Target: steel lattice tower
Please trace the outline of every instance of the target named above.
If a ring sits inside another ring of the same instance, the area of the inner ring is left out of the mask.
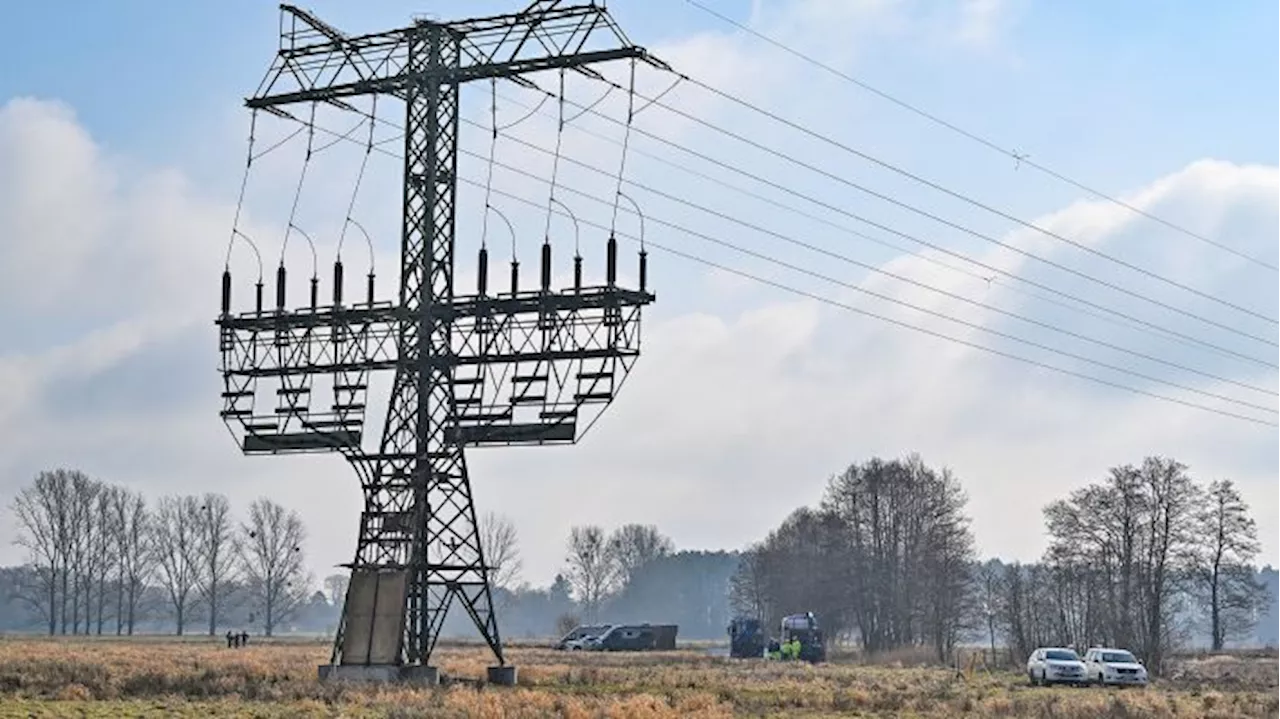
[[[455,234],[460,87],[468,82],[555,69],[583,69],[590,64],[621,59],[651,61],[643,49],[630,44],[602,7],[541,0],[520,13],[452,22],[418,20],[406,28],[348,37],[304,10],[282,4],[280,46],[276,59],[248,107],[278,113],[291,104],[323,102],[350,109],[342,97],[392,95],[405,105],[403,220],[398,301],[375,302],[372,273],[366,302],[343,303],[341,261],[335,264],[332,304],[320,305],[317,279],[312,279],[309,307],[286,309],[285,270],[278,269],[275,309],[264,308],[261,279],[253,311],[232,313],[230,271],[224,272],[220,340],[225,380],[223,418],[243,437],[242,450],[249,454],[340,451],[361,478],[364,502],[351,578],[330,664],[321,676],[435,679],[429,660],[447,612],[455,601],[467,612],[498,659],[491,680],[515,681],[503,654],[467,471],[466,446],[571,443],[578,438],[585,414],[605,407],[639,354],[640,308],[655,298],[645,290],[642,252],[640,290],[622,289],[616,283],[616,242],[609,237],[606,284],[582,287],[579,258],[572,289],[550,289],[550,244],[543,245],[541,287],[521,291],[514,260],[510,293],[488,293],[486,252],[481,249],[478,293],[464,296],[454,292]],[[376,451],[361,446],[369,375],[379,370],[395,370],[385,425]],[[271,413],[255,408],[264,388],[274,388],[278,405]],[[312,409],[322,392],[317,379],[332,383],[332,404]]]

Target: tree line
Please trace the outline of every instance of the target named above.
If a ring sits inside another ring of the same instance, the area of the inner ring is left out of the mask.
[[[788,612],[815,611],[831,635],[848,639],[870,654],[908,647],[928,647],[944,662],[962,638],[987,635],[994,653],[997,635],[1019,661],[1037,646],[1120,646],[1133,649],[1157,671],[1169,649],[1203,626],[1215,650],[1252,629],[1267,600],[1253,564],[1259,550],[1254,522],[1234,485],[1228,479],[1199,485],[1182,464],[1168,458],[1148,457],[1140,465],[1111,468],[1105,478],[1043,508],[1050,544],[1039,563],[1028,565],[977,562],[964,492],[957,478],[946,469],[932,469],[915,455],[895,460],[874,459],[852,466],[830,480],[818,506],[800,508],[744,554],[730,584],[731,601],[735,611],[761,618],[773,627]]]
[[[1274,600],[1258,582],[1255,562],[1259,549],[1256,526],[1235,485],[1229,479],[1197,484],[1185,465],[1168,458],[1148,457],[1140,464],[1110,468],[1106,477],[1046,506],[1044,512],[1050,545],[1038,565],[1005,567],[1000,573],[978,572],[979,591],[993,615],[994,624],[1020,653],[1050,642],[1080,647],[1101,645],[1131,647],[1158,671],[1168,652],[1197,630],[1206,632],[1213,651],[1252,631],[1267,603]]]
[[[143,494],[89,477],[79,470],[55,469],[38,473],[31,483],[19,491],[11,506],[17,529],[17,543],[26,550],[26,565],[12,588],[14,596],[41,619],[49,634],[134,634],[143,597],[159,594],[173,617],[175,633],[181,635],[197,620],[193,612],[200,610],[210,636],[217,632],[229,598],[240,598],[252,607],[268,637],[306,602],[310,579],[304,564],[305,527],[298,514],[262,497],[252,503],[243,522],[234,521],[229,500],[221,494],[163,496],[151,504]]]

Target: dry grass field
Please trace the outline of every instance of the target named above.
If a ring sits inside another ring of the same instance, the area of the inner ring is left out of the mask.
[[[518,688],[501,688],[464,680],[484,676],[486,651],[475,647],[440,648],[437,663],[454,682],[436,689],[321,684],[316,681],[316,665],[327,659],[328,645],[317,642],[262,643],[235,651],[208,640],[55,640],[0,637],[0,717],[299,717],[510,717],[629,718],[766,716],[805,717],[1040,717],[1060,719],[1175,717],[1277,717],[1277,669],[1275,657],[1192,659],[1177,667],[1173,678],[1144,689],[1032,688],[1020,674],[977,672],[967,679],[945,669],[838,662],[817,666],[712,657],[702,649],[664,653],[599,655],[510,647],[510,659],[520,667]]]

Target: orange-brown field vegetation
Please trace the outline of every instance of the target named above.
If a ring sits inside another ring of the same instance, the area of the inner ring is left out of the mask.
[[[41,639],[0,637],[0,717],[229,716],[258,717],[515,717],[628,718],[770,716],[1051,717],[1057,719],[1172,717],[1277,717],[1277,664],[1274,656],[1189,658],[1176,665],[1170,676],[1145,689],[1032,688],[1019,673],[975,670],[969,677],[944,668],[840,660],[817,666],[715,657],[704,649],[638,654],[565,653],[530,647],[509,647],[509,660],[519,666],[519,687],[486,686],[477,681],[490,661],[485,649],[463,646],[438,648],[435,661],[452,681],[438,688],[328,684],[316,681],[316,666],[327,660],[328,644],[305,641],[263,643],[232,651],[216,640],[131,639]]]

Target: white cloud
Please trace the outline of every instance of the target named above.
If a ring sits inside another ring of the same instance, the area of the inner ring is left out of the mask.
[[[1010,9],[1008,0],[962,0],[959,5],[959,17],[955,33],[957,39],[966,44],[979,47],[989,46],[998,36],[1008,18]]]

